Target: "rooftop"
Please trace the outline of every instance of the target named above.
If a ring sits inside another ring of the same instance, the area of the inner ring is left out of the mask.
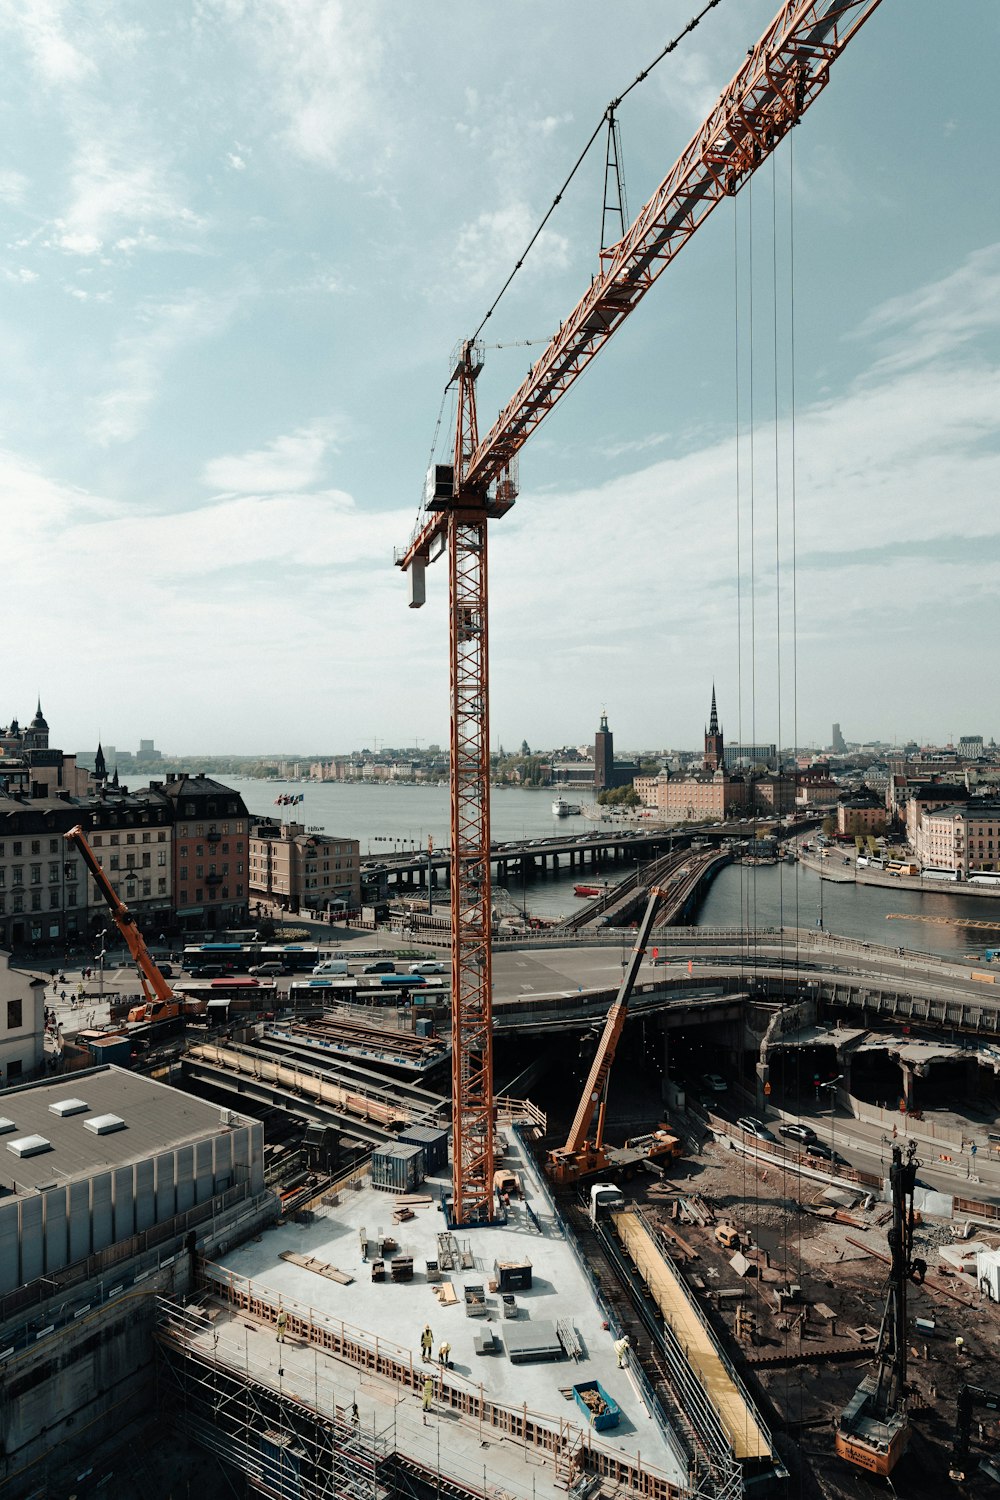
[[[586,1427],[580,1408],[563,1393],[575,1384],[597,1380],[622,1410],[619,1425],[600,1434],[601,1443],[663,1472],[675,1484],[686,1480],[686,1467],[680,1451],[647,1410],[632,1372],[618,1367],[612,1339],[587,1280],[533,1176],[533,1172],[516,1142],[504,1159],[520,1173],[535,1223],[522,1200],[512,1199],[508,1225],[453,1232],[467,1265],[441,1271],[441,1281],[452,1285],[457,1300],[449,1305],[439,1303],[425,1263],[441,1261],[438,1237],[448,1229],[439,1202],[450,1178],[433,1176],[418,1191],[431,1201],[413,1205],[414,1218],[394,1224],[395,1195],[366,1186],[341,1191],[338,1202],[320,1209],[312,1222],[279,1226],[222,1259],[222,1270],[253,1283],[253,1298],[279,1303],[309,1316],[348,1321],[364,1339],[394,1342],[403,1358],[421,1366],[420,1337],[426,1323],[433,1330],[434,1374],[440,1341],[450,1342],[452,1368],[440,1378],[469,1391],[487,1390],[491,1400],[546,1417],[556,1426]],[[568,1321],[579,1343],[580,1357],[512,1363],[509,1354],[519,1339]],[[386,1281],[372,1281],[372,1263],[362,1250],[362,1228],[368,1242],[388,1234],[399,1243],[396,1255],[413,1257],[413,1280],[391,1281],[392,1254],[385,1255]],[[496,1262],[524,1263],[531,1265],[531,1287],[514,1293],[516,1317],[505,1317],[500,1296],[487,1291]],[[448,1440],[475,1460],[480,1436],[450,1423]],[[355,1391],[364,1419],[373,1397],[369,1380],[347,1373],[340,1378]],[[465,1315],[465,1288],[486,1289],[486,1317]],[[290,1252],[353,1279],[346,1285],[302,1264],[281,1258]],[[497,1352],[479,1355],[473,1341],[486,1330],[500,1343]]]
[[[226,1126],[229,1112],[145,1077],[111,1065],[4,1091],[0,1111],[9,1124],[0,1135],[0,1185],[23,1195],[39,1189],[42,1185],[83,1177],[219,1134]],[[28,1136],[39,1136],[52,1147],[24,1157],[6,1148]],[[108,1114],[122,1118],[125,1126],[100,1135],[86,1124]],[[70,1113],[54,1113],[51,1106],[77,1099],[86,1107]]]

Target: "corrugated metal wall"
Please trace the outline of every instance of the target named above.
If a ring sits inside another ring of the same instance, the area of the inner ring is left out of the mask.
[[[252,1193],[263,1191],[263,1126],[256,1124],[222,1130],[219,1135],[58,1187],[0,1202],[0,1295],[79,1260],[185,1212],[239,1182],[249,1182]]]

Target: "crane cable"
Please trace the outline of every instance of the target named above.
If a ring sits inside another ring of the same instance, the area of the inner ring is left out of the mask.
[[[673,51],[687,35],[694,31],[706,15],[719,4],[722,0],[707,0],[701,11],[668,43],[648,66],[642,70],[622,93],[610,102],[561,187],[491,305],[472,336],[473,342],[477,339],[540,236],[601,131],[605,123],[611,119],[622,102],[640,83],[644,81],[658,64]]]
[[[708,13],[720,4],[722,0],[707,0],[701,11],[668,43],[646,68],[639,73],[622,93],[610,102],[563,184],[473,335],[472,342],[476,341],[537,241],[597,138],[605,122],[614,122],[615,112],[627,96],[643,81],[664,58],[674,51],[685,37],[694,31]],[[446,397],[455,379],[451,376],[445,386],[431,447],[430,464],[433,464]],[[517,341],[513,344],[498,344],[492,347],[502,348],[541,342],[552,342],[550,339]],[[422,494],[419,509],[423,508]]]

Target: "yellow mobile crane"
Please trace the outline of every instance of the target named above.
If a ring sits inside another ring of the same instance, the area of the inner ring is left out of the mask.
[[[80,824],[64,834],[65,839],[79,851],[119,930],[135,962],[146,1001],[144,1005],[133,1008],[128,1015],[129,1022],[148,1022],[169,1020],[187,1014],[202,1014],[206,1008],[204,1002],[192,1001],[185,1002],[177,998],[149,954],[134,917],[119,897],[89,843]]]
[[[663,892],[659,887],[653,887],[618,994],[609,1011],[593,1062],[565,1145],[549,1152],[545,1170],[553,1181],[560,1185],[571,1184],[590,1176],[617,1172],[627,1177],[646,1161],[674,1160],[681,1152],[681,1142],[666,1130],[658,1130],[628,1142],[620,1149],[603,1143],[609,1078],[617,1046],[625,1025],[629,1002]],[[599,1108],[594,1139],[587,1139],[596,1104]]]

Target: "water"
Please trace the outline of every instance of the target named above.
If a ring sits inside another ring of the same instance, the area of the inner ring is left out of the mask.
[[[796,926],[814,929],[821,919],[826,931],[870,942],[954,957],[981,958],[985,946],[1000,946],[1000,900],[925,892],[900,883],[889,888],[820,882],[818,875],[802,865],[728,866],[713,881],[696,916],[698,926]],[[240,791],[252,815],[282,816],[329,834],[359,839],[363,856],[409,849],[426,849],[429,836],[437,849],[449,843],[449,795],[447,787],[384,783],[294,783],[226,776],[224,781]],[[501,843],[525,838],[594,833],[598,826],[581,816],[558,819],[550,811],[558,789],[493,788],[491,799],[492,838]],[[551,918],[570,914],[580,903],[572,887],[592,880],[590,871],[562,871],[508,887],[513,901],[535,915]],[[995,932],[927,920],[941,918],[998,922]],[[274,800],[280,793],[304,793],[304,802],[295,808],[275,808]],[[919,920],[888,920],[892,912]],[[622,865],[609,878],[620,878],[626,871]]]

